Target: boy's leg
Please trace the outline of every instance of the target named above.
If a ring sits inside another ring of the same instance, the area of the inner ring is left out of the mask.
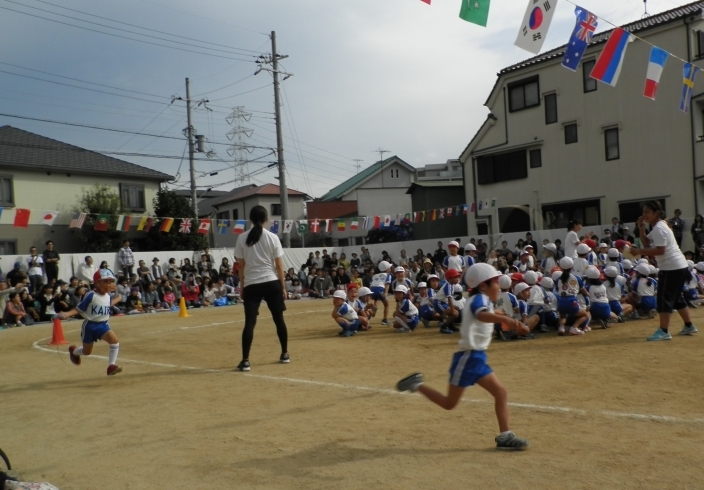
[[[111,330],[104,335],[101,340],[106,341],[109,345],[109,365],[116,365],[118,355],[119,351],[119,341],[117,335]]]
[[[422,383],[417,389],[417,391],[423,394],[427,398],[434,403],[446,410],[451,410],[456,407],[460,400],[465,388],[464,388],[450,384],[448,387],[448,393],[446,396]]]
[[[477,384],[489,392],[495,398],[495,410],[501,434],[510,430],[510,414],[508,404],[507,392],[494,372],[481,378],[477,382]]]
[[[384,306],[383,317],[384,320],[388,318],[388,314],[389,304],[388,300],[385,298],[384,298],[381,300]]]

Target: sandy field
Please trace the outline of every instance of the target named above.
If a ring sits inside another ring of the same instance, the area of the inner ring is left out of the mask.
[[[644,340],[655,328],[655,320],[632,321],[574,339],[546,333],[534,340],[491,344],[488,361],[510,392],[514,432],[532,442],[528,452],[500,453],[493,447],[497,429],[491,398],[479,387],[467,389],[463,403],[448,413],[418,395],[394,393],[395,382],[412,371],[423,371],[429,384],[445,390],[448,366],[458,338],[421,327],[411,334],[398,334],[374,321],[372,330],[347,339],[339,337],[330,317],[332,306],[328,300],[288,302],[290,365],[279,364],[280,349],[268,311],[263,306],[251,353],[252,371],[246,374],[233,371],[239,361],[243,311],[241,306],[192,310],[188,319],[172,313],[114,318],[110,324],[120,338],[123,373],[111,378],[105,375],[107,345],[101,342],[80,367],[70,364],[65,348],[48,346],[52,326],[45,325],[0,331],[1,405],[0,444],[25,479],[50,481],[62,490],[301,489],[443,489],[463,488],[586,489],[704,489],[704,413],[703,334],[650,344]],[[79,344],[80,321],[63,321],[66,339]],[[704,328],[704,307],[693,311],[695,323]],[[681,327],[677,316],[673,332]]]

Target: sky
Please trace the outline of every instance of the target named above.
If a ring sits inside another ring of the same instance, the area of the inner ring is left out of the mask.
[[[9,125],[98,152],[129,153],[151,156],[111,155],[176,177],[171,188],[188,188],[190,181],[185,137],[186,111],[184,100],[171,101],[174,96],[185,98],[185,77],[190,78],[192,100],[209,100],[193,111],[193,127],[206,137],[210,158],[197,153],[196,180],[199,191],[233,189],[237,184],[227,134],[233,128],[226,119],[236,105],[252,114],[242,126],[251,129],[248,171],[251,184],[277,183],[271,150],[276,146],[272,76],[266,71],[254,76],[257,56],[271,52],[270,32],[276,31],[278,53],[286,56],[279,69],[294,75],[282,83],[282,115],[288,186],[318,197],[378,159],[380,148],[417,167],[457,158],[488,115],[484,104],[500,70],[534,55],[513,46],[528,0],[492,0],[487,28],[468,23],[458,18],[461,0],[433,0],[430,6],[418,0],[357,0],[353,2],[322,0],[203,0],[196,2],[181,0],[0,0],[0,113],[140,133],[138,135],[0,116],[0,126]],[[600,17],[599,31],[642,18],[643,0],[581,0],[579,4]],[[559,0],[543,52],[566,43],[574,26],[574,4]],[[648,0],[647,9],[651,15],[686,4],[675,0]]]

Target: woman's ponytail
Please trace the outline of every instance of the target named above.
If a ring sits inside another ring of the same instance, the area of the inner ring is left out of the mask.
[[[251,246],[255,245],[261,238],[263,231],[263,225],[268,219],[267,211],[264,207],[259,205],[253,207],[250,212],[250,220],[252,223],[252,228],[247,236],[246,245]]]

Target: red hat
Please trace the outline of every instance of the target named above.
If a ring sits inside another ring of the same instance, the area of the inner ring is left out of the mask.
[[[586,239],[588,240],[584,240],[585,245],[586,244],[592,249],[596,248],[597,245],[595,241],[591,239]]]
[[[620,249],[626,246],[627,244],[626,240],[620,239],[614,243],[615,248]]]
[[[460,272],[455,269],[448,269],[448,270],[445,274],[445,279],[449,279],[456,278],[460,277]]]
[[[356,283],[351,283],[347,285],[347,291],[348,291],[352,289],[358,289],[358,287]]]
[[[510,276],[513,281],[522,282],[524,279],[524,275],[522,274],[523,273],[517,272],[510,275]]]

